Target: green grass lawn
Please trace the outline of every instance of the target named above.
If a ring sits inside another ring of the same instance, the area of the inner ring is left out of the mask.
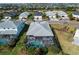
[[[11,54],[17,55],[17,54],[25,54],[26,51],[24,43],[24,41],[26,37],[26,33],[24,33],[21,37],[19,41],[14,48],[15,49],[13,49]],[[22,50],[25,50],[25,52],[23,53]]]
[[[73,44],[72,45],[73,37],[73,33],[69,32],[71,31],[73,27],[72,26],[68,26],[70,29],[66,32],[64,32],[56,29],[62,29],[62,26],[60,25],[58,25],[58,27],[54,25],[51,26],[54,27],[54,30],[58,38],[58,40],[62,49],[62,52],[65,54],[75,55],[74,54],[76,55],[79,54],[79,46],[77,46]],[[64,26],[64,25],[63,24],[63,26]],[[74,30],[73,29],[73,31],[74,31]]]
[[[9,55],[11,53],[12,49],[6,46],[0,46],[0,55]]]
[[[21,54],[26,54],[27,50],[26,52],[26,48],[24,42],[26,39],[26,32],[28,28],[27,24],[24,29],[21,33],[23,33],[19,36],[19,40],[16,45],[12,51],[11,55],[12,54],[16,55]]]
[[[48,48],[48,52],[47,55],[55,55],[59,54],[60,50],[53,45]]]

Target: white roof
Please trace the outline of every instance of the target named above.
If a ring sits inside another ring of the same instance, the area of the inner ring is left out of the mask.
[[[50,11],[48,11],[44,13],[48,16],[56,16],[56,12]]]
[[[64,15],[68,16],[66,15],[68,14],[63,11],[58,11],[58,15],[61,16],[66,16]]]
[[[40,22],[33,22],[31,23],[29,28],[26,34],[27,35],[40,36],[54,36],[49,26],[48,22],[44,21],[42,22],[38,23]]]
[[[20,14],[19,17],[20,18],[25,18],[30,14],[28,12],[24,12]]]

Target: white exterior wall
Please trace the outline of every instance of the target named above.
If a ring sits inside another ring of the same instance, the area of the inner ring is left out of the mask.
[[[34,20],[37,21],[42,21],[42,16],[34,16]]]
[[[64,15],[64,17],[68,17],[68,15]]]
[[[64,19],[68,19],[70,18],[66,16],[61,18],[64,20]]]
[[[28,19],[19,19],[20,21],[24,21],[24,22]]]
[[[57,16],[49,16],[50,21],[57,21],[59,20],[55,17]]]
[[[49,18],[52,22],[54,20],[53,17],[55,16],[49,16]]]
[[[54,15],[53,18],[56,18],[56,15]]]
[[[3,18],[7,19],[11,19],[11,17],[10,16],[6,16]]]
[[[74,40],[77,36],[79,39],[79,29],[76,29],[75,35],[74,36]]]
[[[74,40],[72,43],[76,45],[79,45],[79,29],[77,29],[73,38]]]
[[[52,16],[49,16],[49,18],[56,18],[56,15]]]
[[[52,16],[49,16],[49,18],[52,18]]]
[[[64,16],[65,17],[69,17],[66,15],[60,15],[60,17]]]
[[[0,34],[5,34],[3,33],[8,34],[6,33],[11,34],[16,34],[17,33],[17,29],[10,29],[12,28],[6,29],[7,28],[3,29],[0,29]]]
[[[25,17],[21,17],[20,15],[19,19],[26,18],[27,18],[27,16]]]

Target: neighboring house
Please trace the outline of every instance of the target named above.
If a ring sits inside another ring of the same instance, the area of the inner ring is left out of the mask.
[[[63,17],[68,17],[67,13],[63,11],[58,11],[58,16]]]
[[[79,19],[79,12],[73,12],[72,16],[76,19]]]
[[[29,28],[26,34],[27,36],[27,43],[25,43],[29,46],[36,47],[47,47],[55,43],[53,42],[54,38],[54,34],[53,34],[49,25],[48,22],[44,21],[42,22],[33,22],[31,23]]]
[[[4,16],[8,16],[13,17],[17,16],[17,13],[15,12],[7,12],[2,15]]]
[[[67,14],[68,13],[66,13],[63,11],[48,11],[44,13],[46,13],[46,17],[47,15],[51,21],[59,21],[59,19],[64,20],[69,20],[69,18]]]
[[[42,13],[37,11],[36,11],[34,15],[34,21],[42,21]]]
[[[48,11],[44,13],[47,14],[45,15],[49,17],[49,20],[54,21],[58,21],[57,17],[56,19],[56,14],[58,14],[54,11]]]
[[[11,17],[9,16],[5,16],[4,19],[0,20],[3,21],[11,20]]]
[[[27,21],[26,20],[29,14],[28,12],[24,12],[19,15],[19,20]]]
[[[79,45],[79,27],[78,30],[77,28],[74,36],[73,39],[74,39],[72,43],[72,44]]]
[[[53,11],[49,11],[45,12],[46,16],[53,17],[51,16],[56,17],[56,13],[53,13]]]
[[[9,19],[5,19],[5,20],[0,22],[0,45],[11,45],[13,41],[14,43],[15,41],[16,37],[17,38],[24,27],[24,22],[17,20],[19,21],[12,21]]]
[[[62,11],[59,11],[57,12],[60,19],[63,20],[69,20],[69,18],[66,12]]]

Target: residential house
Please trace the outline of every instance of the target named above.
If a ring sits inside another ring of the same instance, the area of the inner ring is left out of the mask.
[[[66,12],[62,11],[58,11],[57,13],[61,20],[65,20],[63,19],[69,20],[69,18]]]
[[[19,15],[19,20],[21,20],[26,21],[29,14],[28,12],[24,12]]]
[[[58,11],[58,16],[63,17],[67,17],[68,16],[66,12],[62,11]]]
[[[50,21],[58,21],[57,16],[56,18],[57,14],[56,11],[49,11],[45,12],[46,16],[48,16]]]
[[[5,21],[0,21],[0,45],[11,45],[13,41],[14,42],[15,42],[20,33],[24,27],[24,25],[25,25],[23,21],[18,20],[16,21],[12,21],[11,19],[5,18],[6,19],[1,19]]]
[[[79,12],[73,12],[72,15],[75,19],[79,19]]]
[[[26,44],[29,46],[36,47],[47,47],[52,45],[53,43],[54,45],[53,39],[54,41],[54,35],[51,30],[49,25],[48,22],[44,21],[42,22],[33,22],[31,23],[29,28],[26,34],[27,36],[27,40]]]
[[[16,17],[17,15],[17,13],[15,12],[6,12],[2,15],[5,16]]]
[[[11,20],[11,17],[9,16],[5,16],[3,17],[5,18],[0,21],[4,21]]]
[[[42,13],[37,11],[36,11],[34,15],[34,21],[42,21]]]

